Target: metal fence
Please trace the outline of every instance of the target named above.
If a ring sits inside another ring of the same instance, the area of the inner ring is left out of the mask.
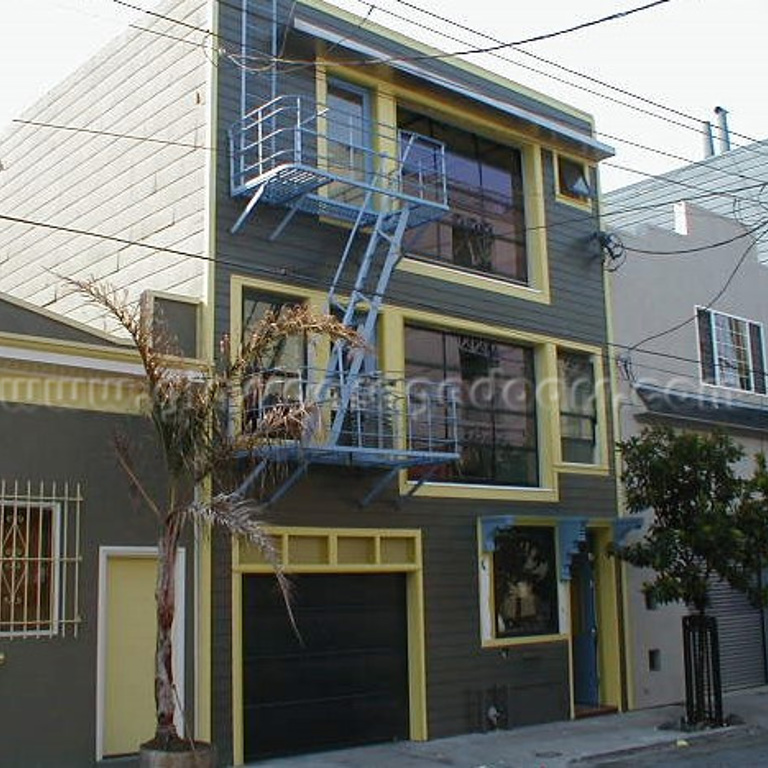
[[[686,703],[686,720],[689,725],[700,724],[723,725],[722,690],[717,622],[714,617],[697,614],[683,617],[683,636]]]

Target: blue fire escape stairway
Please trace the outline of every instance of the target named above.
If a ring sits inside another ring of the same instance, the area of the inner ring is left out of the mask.
[[[332,346],[327,367],[317,388],[316,406],[325,424],[298,437],[268,442],[252,451],[259,462],[239,489],[245,495],[272,462],[292,463],[296,467],[272,495],[271,503],[282,497],[313,463],[369,467],[387,471],[362,502],[369,503],[402,468],[425,466],[421,482],[429,476],[429,469],[458,460],[456,399],[449,387],[421,385],[415,390],[374,369],[372,352],[376,346],[377,321],[391,277],[401,257],[403,239],[408,229],[441,217],[448,211],[443,144],[412,133],[399,131],[397,158],[363,147],[354,147],[349,168],[329,163],[319,150],[332,140],[333,113],[300,96],[280,96],[245,115],[231,130],[231,195],[247,199],[245,207],[232,228],[236,233],[262,202],[287,208],[286,215],[270,237],[277,238],[298,211],[349,222],[351,228],[329,288],[328,307],[346,327],[357,330],[367,348],[352,348],[340,341]]]

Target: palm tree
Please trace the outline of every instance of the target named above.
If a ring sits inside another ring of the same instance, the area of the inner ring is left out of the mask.
[[[241,343],[234,345],[223,339],[221,364],[210,370],[185,369],[174,355],[167,335],[142,318],[139,305],[131,304],[111,286],[91,280],[67,281],[110,315],[131,339],[142,362],[146,417],[150,420],[164,463],[166,491],[162,499],[155,496],[136,470],[127,441],[119,436],[115,441],[118,462],[128,478],[132,490],[154,514],[157,523],[158,545],[158,567],[155,595],[157,628],[154,671],[155,675],[156,735],[143,748],[161,751],[195,750],[195,743],[179,737],[174,721],[177,698],[172,665],[173,652],[172,629],[176,606],[174,577],[180,539],[186,526],[195,522],[218,527],[259,547],[270,557],[272,552],[270,541],[256,515],[259,500],[240,491],[234,466],[237,456],[253,456],[256,449],[275,435],[296,434],[296,428],[306,422],[311,408],[306,402],[288,401],[266,411],[258,423],[251,422],[248,434],[232,428],[230,414],[237,413],[242,381],[273,355],[277,347],[292,337],[308,338],[319,337],[361,347],[360,336],[329,315],[317,315],[300,305],[267,315]],[[277,576],[290,613],[286,582],[275,563]],[[214,490],[206,496],[200,492],[206,482]]]

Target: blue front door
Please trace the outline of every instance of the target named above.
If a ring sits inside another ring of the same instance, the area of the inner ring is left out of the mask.
[[[574,700],[577,705],[588,706],[597,706],[599,702],[599,690],[597,656],[597,642],[598,636],[594,570],[591,555],[586,551],[575,555],[572,564],[571,600],[574,679]]]

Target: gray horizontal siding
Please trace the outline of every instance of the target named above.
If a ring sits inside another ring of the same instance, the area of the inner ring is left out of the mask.
[[[418,498],[400,500],[394,483],[373,505],[361,510],[357,504],[378,477],[378,473],[315,467],[266,517],[267,523],[327,527],[418,528],[423,531],[429,725],[431,737],[443,736],[487,728],[485,713],[492,702],[508,710],[509,727],[569,716],[568,649],[566,642],[508,648],[508,653],[481,648],[478,593],[476,520],[479,515],[512,514],[606,518],[616,515],[615,479],[611,476],[559,475],[560,501],[515,503]],[[386,299],[390,303],[605,347],[606,337],[602,266],[596,248],[597,217],[555,201],[552,153],[544,152],[548,255],[552,303],[545,305],[399,271],[394,274]],[[268,237],[286,212],[261,205],[236,236],[228,231],[246,202],[229,198],[228,168],[219,167],[218,214],[215,298],[217,335],[229,331],[231,276],[240,275],[326,290],[343,248],[347,231],[299,213],[274,243]],[[231,684],[229,665],[231,650],[231,573],[227,545],[219,541],[214,550],[214,740],[222,746],[231,745]],[[235,70],[220,70],[219,137],[239,116],[241,79]],[[310,67],[294,72],[290,82],[279,80],[279,91],[314,94],[314,70]],[[239,16],[223,7],[222,30],[229,40],[239,35]],[[268,98],[269,83],[266,77],[248,91],[254,100]],[[254,27],[251,44],[265,44],[266,23]],[[300,38],[291,34],[290,44],[300,46]]]

